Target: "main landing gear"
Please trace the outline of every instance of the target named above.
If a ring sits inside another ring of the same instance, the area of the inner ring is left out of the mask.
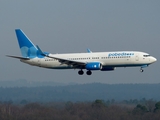
[[[86,72],[87,75],[91,75],[92,73],[90,70]]]
[[[79,75],[83,75],[85,73],[81,70],[79,71],[78,72]]]
[[[79,76],[80,75],[83,75],[84,74],[83,70],[82,70],[78,71]],[[92,73],[89,69],[86,73],[87,75],[91,75]]]

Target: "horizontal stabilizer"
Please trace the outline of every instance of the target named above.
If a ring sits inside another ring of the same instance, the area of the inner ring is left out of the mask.
[[[8,57],[10,57],[22,60],[30,60],[30,58],[26,58],[17,56],[5,55]]]

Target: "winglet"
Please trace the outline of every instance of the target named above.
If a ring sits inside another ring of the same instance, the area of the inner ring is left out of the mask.
[[[90,53],[92,53],[92,51],[88,48],[87,47],[87,52]]]

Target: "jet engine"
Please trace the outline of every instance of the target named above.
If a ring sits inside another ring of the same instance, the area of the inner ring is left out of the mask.
[[[87,70],[101,70],[102,68],[102,66],[100,62],[89,62],[91,63],[87,63],[85,67],[86,67]]]

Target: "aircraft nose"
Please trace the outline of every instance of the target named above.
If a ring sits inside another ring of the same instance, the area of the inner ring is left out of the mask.
[[[157,61],[158,60],[154,57],[153,56],[152,61],[153,63]]]

